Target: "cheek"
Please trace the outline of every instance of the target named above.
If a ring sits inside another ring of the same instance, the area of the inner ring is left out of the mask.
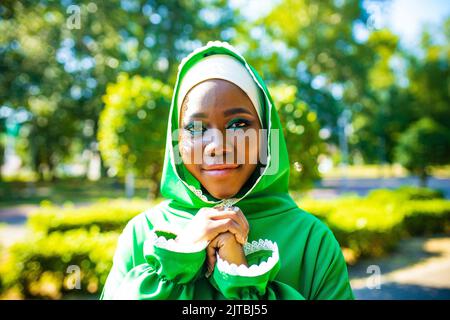
[[[184,134],[180,134],[179,141],[179,148],[182,160],[185,165],[190,165],[201,164],[202,148],[202,141],[198,139],[192,138],[188,132]]]
[[[257,139],[257,143],[252,144],[249,146],[248,155],[250,159],[254,159],[258,160],[259,158],[259,150],[260,146],[259,139]]]
[[[255,134],[250,134],[247,130],[247,137],[241,132],[236,133],[232,143],[234,143],[234,148],[236,155],[237,161],[240,163],[255,165],[257,164],[259,159],[260,141],[258,133],[255,129],[252,128],[248,130],[254,130]]]

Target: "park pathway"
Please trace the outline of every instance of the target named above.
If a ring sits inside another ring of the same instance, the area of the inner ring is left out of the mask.
[[[357,299],[380,299],[384,300],[393,299],[450,299],[450,236],[435,236],[424,238],[414,238],[402,240],[395,251],[390,255],[380,259],[363,260],[353,267],[349,267],[349,273],[353,290]],[[380,275],[378,278],[374,270],[380,270]]]

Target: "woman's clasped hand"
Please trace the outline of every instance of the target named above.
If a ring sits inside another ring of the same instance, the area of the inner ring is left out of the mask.
[[[184,245],[197,245],[200,243],[207,243],[207,275],[211,274],[214,268],[217,259],[216,252],[221,259],[226,261],[230,264],[243,265],[248,265],[245,256],[243,246],[247,241],[249,230],[249,224],[244,214],[238,207],[234,207],[204,208],[200,209],[194,217],[185,227],[175,240],[177,242]]]

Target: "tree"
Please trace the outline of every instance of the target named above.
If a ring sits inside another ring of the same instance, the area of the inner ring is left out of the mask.
[[[420,177],[420,186],[426,186],[430,166],[447,164],[450,160],[450,130],[446,128],[430,118],[423,118],[410,126],[401,136],[398,144],[395,149],[395,159],[406,168]]]
[[[297,99],[305,102],[317,115],[317,119],[321,127],[326,127],[331,133],[326,142],[337,143],[339,131],[337,121],[345,108],[353,109],[360,103],[360,99],[364,94],[367,81],[367,73],[373,61],[373,54],[366,44],[355,40],[353,29],[355,24],[365,24],[367,15],[359,0],[341,1],[284,0],[278,2],[268,14],[253,22],[244,24],[237,29],[238,33],[234,40],[236,44],[242,48],[250,63],[273,85],[280,83],[297,86]]]
[[[101,155],[108,166],[113,170],[112,174],[122,176],[132,172],[143,178],[150,179],[152,197],[158,194],[164,156],[164,146],[168,113],[171,100],[172,88],[158,80],[148,77],[134,76],[130,78],[126,73],[121,73],[118,78],[116,83],[109,84],[103,99],[105,106],[100,115],[98,138]]]
[[[139,74],[158,79],[168,84],[173,84],[180,59],[196,47],[213,39],[229,40],[222,30],[227,29],[233,22],[233,15],[225,0],[207,0],[195,2],[183,0],[129,0],[93,1],[89,0],[71,1],[8,1],[0,3],[0,104],[14,108],[25,107],[31,112],[32,118],[24,127],[27,134],[33,166],[37,172],[46,167],[51,173],[58,163],[71,157],[74,143],[97,153],[96,142],[99,115],[103,107],[101,98],[104,94],[108,83],[115,81],[118,73],[126,72],[132,76]]]
[[[290,187],[295,190],[310,188],[315,180],[320,178],[317,161],[320,154],[325,152],[325,147],[324,142],[319,139],[319,132],[320,126],[317,120],[317,114],[309,108],[305,102],[297,100],[297,87],[290,85],[280,85],[269,88],[272,95],[282,123],[283,123],[283,132],[285,136],[291,166]]]
[[[421,48],[419,55],[409,55],[409,63],[408,76],[410,83],[409,89],[416,101],[416,109],[420,117],[430,117],[437,122],[450,129],[450,110],[449,106],[450,96],[450,67],[449,63],[450,49],[450,18],[444,22],[441,30],[446,31],[445,35],[447,42],[443,44],[434,43],[433,39],[428,31],[425,30],[422,35]]]
[[[366,163],[393,163],[395,159],[395,148],[401,136],[412,124],[423,118],[429,117],[446,128],[450,127],[450,109],[447,104],[450,99],[448,88],[449,84],[449,72],[448,57],[450,48],[448,45],[436,44],[428,31],[423,31],[421,46],[413,52],[408,51],[400,46],[398,37],[388,30],[384,29],[371,32],[367,44],[373,53],[375,58],[373,66],[369,70],[367,91],[361,98],[361,107],[354,115],[353,124],[354,134],[349,138],[354,150],[360,150]],[[441,29],[450,28],[450,18]]]

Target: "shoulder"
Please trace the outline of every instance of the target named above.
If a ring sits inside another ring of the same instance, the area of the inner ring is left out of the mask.
[[[161,223],[157,222],[163,220],[161,216],[162,212],[161,207],[164,206],[164,202],[162,202],[148,208],[142,212],[138,214],[128,221],[124,229],[124,232],[128,231],[129,232],[150,231],[156,226]]]
[[[159,210],[159,204],[149,208],[130,219],[120,234],[117,244],[115,260],[121,261],[126,264],[128,269],[134,266],[136,262],[143,261],[143,257],[142,252],[144,243],[150,236],[154,229],[154,225],[153,220],[160,210]]]
[[[333,235],[331,230],[326,224],[313,214],[305,210],[298,206],[294,208],[289,212],[291,216],[296,222],[301,224],[303,228],[307,229],[311,229],[315,234],[320,235]]]
[[[303,230],[308,233],[308,239],[309,245],[312,245],[316,250],[320,250],[327,249],[327,251],[333,251],[337,253],[341,251],[340,246],[335,236],[330,228],[322,221],[311,213],[299,207],[294,209],[294,214],[300,223]]]
[[[136,246],[137,245],[141,244],[155,233],[159,235],[172,235],[177,234],[177,227],[175,222],[168,218],[166,214],[165,215],[167,205],[166,200],[150,207],[129,220],[122,232],[121,237],[122,238],[129,243],[131,238]]]

